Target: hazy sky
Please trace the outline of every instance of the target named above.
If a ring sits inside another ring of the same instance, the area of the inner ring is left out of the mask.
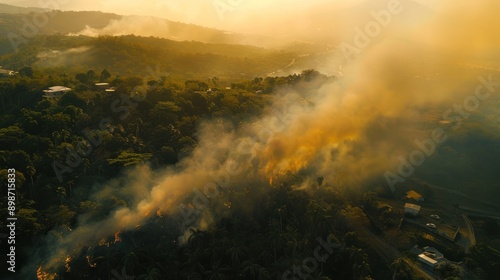
[[[353,5],[365,1],[361,0],[150,0],[132,1],[110,0],[2,0],[3,3],[22,6],[43,7],[45,3],[56,3],[59,9],[64,10],[97,10],[126,15],[149,15],[156,16],[178,21],[231,30],[237,29],[238,24],[252,20],[260,20],[269,17],[275,17],[285,13],[300,13],[300,10],[305,6],[328,2],[338,6]],[[434,0],[418,0],[418,2],[428,5]]]

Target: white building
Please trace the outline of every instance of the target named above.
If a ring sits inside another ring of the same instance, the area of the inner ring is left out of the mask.
[[[109,83],[103,82],[101,83],[95,83],[95,87],[96,85],[99,89],[100,88],[104,89],[109,88]]]
[[[45,93],[43,97],[46,98],[55,98],[59,97],[65,93],[70,91],[73,89],[62,86],[51,86],[53,87],[49,87],[47,90],[43,90],[44,94]]]
[[[421,208],[421,206],[415,204],[409,203],[405,203],[404,207],[405,209],[405,214],[407,214],[413,216],[418,216],[418,214]]]
[[[438,264],[438,261],[430,257],[423,253],[419,255],[418,256],[418,260],[427,265],[433,268]]]
[[[17,73],[12,70],[2,69],[0,69],[0,75],[1,77],[5,77],[12,76],[16,74]]]

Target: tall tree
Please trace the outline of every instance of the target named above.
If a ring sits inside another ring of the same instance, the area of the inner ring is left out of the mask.
[[[111,76],[111,74],[107,69],[103,69],[100,74],[99,80],[100,82],[104,82],[108,81],[108,80]]]
[[[31,165],[27,167],[27,173],[30,177],[31,185],[30,191],[31,195],[31,199],[34,199],[34,184],[33,177],[36,173],[36,170],[34,166]]]
[[[405,257],[400,257],[396,259],[391,263],[390,268],[393,272],[392,280],[399,279],[412,279],[411,274],[412,276],[412,270],[404,258]]]
[[[23,77],[27,77],[32,78],[34,74],[34,72],[33,68],[29,67],[30,66],[26,66],[19,69],[18,73]]]

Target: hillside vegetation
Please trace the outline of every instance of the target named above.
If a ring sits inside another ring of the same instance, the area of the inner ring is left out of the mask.
[[[180,42],[164,39],[149,37],[128,36],[114,37],[106,36],[96,38],[81,36],[46,35],[48,36],[39,36],[31,40],[29,44],[23,45],[18,52],[5,55],[0,58],[0,64],[5,68],[19,69],[24,66],[35,66],[39,68],[57,68],[70,74],[85,69],[107,69],[120,75],[129,74],[148,74],[148,67],[153,68],[157,66],[172,75],[179,75],[189,78],[198,77],[207,78],[215,76],[227,78],[248,79],[258,76],[266,75],[277,69],[277,65],[287,65],[293,59],[293,54],[284,52],[264,49],[250,46],[221,44],[209,44],[197,42]]]

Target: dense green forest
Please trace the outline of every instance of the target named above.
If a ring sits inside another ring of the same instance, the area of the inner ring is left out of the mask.
[[[116,37],[104,36],[96,38],[81,36],[70,36],[55,35],[51,36],[39,36],[20,46],[20,51],[2,56],[0,62],[4,69],[18,69],[22,67],[32,65],[45,70],[48,74],[52,68],[54,73],[64,72],[68,75],[73,75],[78,72],[90,69],[107,69],[115,74],[128,76],[149,74],[151,66],[161,65],[163,71],[178,77],[204,79],[213,77],[239,79],[251,79],[257,76],[264,76],[276,70],[279,65],[285,66],[294,58],[294,53],[275,50],[269,50],[251,46],[220,44],[209,44],[197,42],[180,42],[164,39],[150,37],[126,36]],[[3,44],[9,44],[8,40]]]
[[[75,75],[48,73],[29,67],[19,68],[19,75],[1,80],[0,163],[2,182],[7,182],[7,168],[16,168],[18,217],[19,263],[27,263],[29,257],[46,255],[53,246],[85,217],[86,221],[100,220],[116,209],[132,202],[119,192],[95,197],[96,187],[141,164],[146,164],[155,169],[175,164],[191,153],[198,143],[197,128],[203,120],[229,119],[235,126],[262,115],[275,93],[281,89],[294,90],[306,96],[323,84],[335,81],[335,77],[329,77],[312,70],[303,71],[300,75],[258,78],[233,82],[215,77],[206,81],[175,79],[161,73],[144,78],[139,76],[119,76],[108,70],[80,72]],[[379,231],[396,229],[400,213],[380,212],[376,206],[377,195],[359,188],[347,189],[318,177],[309,190],[295,190],[294,186],[303,179],[297,174],[283,173],[276,175],[272,183],[257,181],[251,186],[239,186],[221,191],[221,195],[208,202],[210,209],[221,209],[223,214],[207,229],[190,228],[186,239],[182,241],[182,216],[157,215],[133,230],[119,232],[96,244],[87,244],[73,255],[59,259],[58,266],[48,268],[43,259],[32,268],[30,277],[34,277],[37,266],[39,279],[112,279],[124,274],[143,279],[165,279],[165,274],[174,279],[391,279],[421,279],[409,263],[412,255],[395,253],[394,259],[366,238],[375,232],[380,238],[387,238]],[[467,255],[469,269],[494,280],[500,258],[499,251],[483,243]],[[75,89],[57,98],[44,98],[42,90],[52,85],[62,85]],[[108,93],[94,86],[95,82],[107,82],[117,90]],[[451,277],[458,272],[445,266],[440,273]],[[409,236],[409,242],[421,243],[419,236]],[[73,154],[83,150],[90,151],[83,156]],[[314,259],[318,252],[324,257]],[[7,207],[2,200],[2,212]],[[103,38],[99,40],[122,40]],[[100,143],[91,143],[98,138]]]

